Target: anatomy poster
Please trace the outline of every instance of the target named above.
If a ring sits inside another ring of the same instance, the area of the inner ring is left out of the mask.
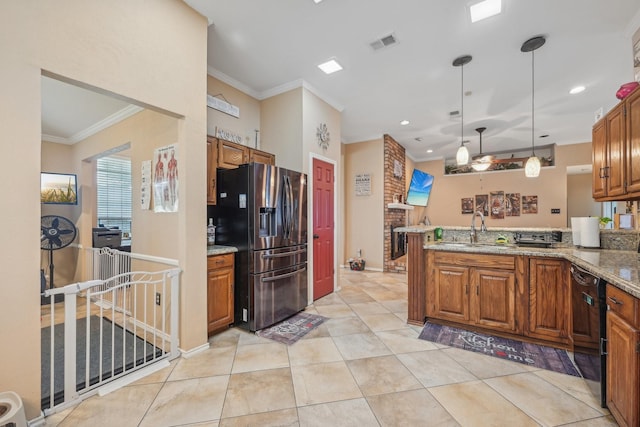
[[[154,151],[154,174],[153,178],[154,198],[154,212],[178,212],[178,153],[177,144],[159,148]]]

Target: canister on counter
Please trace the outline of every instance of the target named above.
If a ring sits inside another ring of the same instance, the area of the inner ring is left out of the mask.
[[[434,233],[435,241],[442,241],[443,239],[443,229],[440,227],[438,227],[434,229]]]

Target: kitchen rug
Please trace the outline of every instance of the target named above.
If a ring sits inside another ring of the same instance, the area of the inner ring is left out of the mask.
[[[289,345],[293,344],[324,322],[327,318],[322,316],[303,312],[300,312],[287,319],[268,328],[256,331],[256,335]]]
[[[516,340],[477,333],[453,327],[435,324],[427,322],[418,338],[457,348],[468,350],[540,368],[575,376],[581,376],[569,356],[567,351],[531,343],[522,342]]]

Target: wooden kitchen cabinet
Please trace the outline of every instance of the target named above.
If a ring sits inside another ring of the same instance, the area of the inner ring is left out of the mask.
[[[620,426],[637,427],[640,423],[640,316],[638,299],[610,285],[607,285],[607,302],[608,310],[606,323],[607,327],[607,377],[606,381],[607,405],[612,414]]]
[[[216,205],[216,186],[217,156],[217,139],[212,137],[208,137],[207,140],[207,204]]]
[[[517,322],[516,307],[518,299],[516,289],[516,259],[512,256],[436,252],[433,256],[433,266],[427,279],[426,306],[427,317],[513,333],[519,331],[521,323]]]
[[[234,323],[234,253],[209,256],[207,260],[207,308],[208,334],[210,335],[225,329]]]
[[[569,321],[571,313],[570,298],[570,284],[569,267],[567,261],[553,258],[533,258],[529,258],[529,321],[526,335],[532,337],[564,344],[569,343]]]
[[[593,181],[592,196],[598,201],[627,200],[640,198],[640,90],[636,90],[623,100],[606,115],[593,127],[592,136],[592,145]]]
[[[274,154],[255,149],[250,149],[249,158],[249,162],[262,163],[271,165],[275,165],[275,156]]]
[[[218,167],[222,168],[231,169],[238,167],[238,166],[249,162],[249,147],[227,141],[218,138]]]

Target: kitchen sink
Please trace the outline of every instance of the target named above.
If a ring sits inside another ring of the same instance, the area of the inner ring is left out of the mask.
[[[486,242],[473,243],[467,242],[439,242],[436,244],[450,247],[473,248],[481,248],[504,249],[510,249],[517,248],[517,246],[512,244],[502,244]]]

